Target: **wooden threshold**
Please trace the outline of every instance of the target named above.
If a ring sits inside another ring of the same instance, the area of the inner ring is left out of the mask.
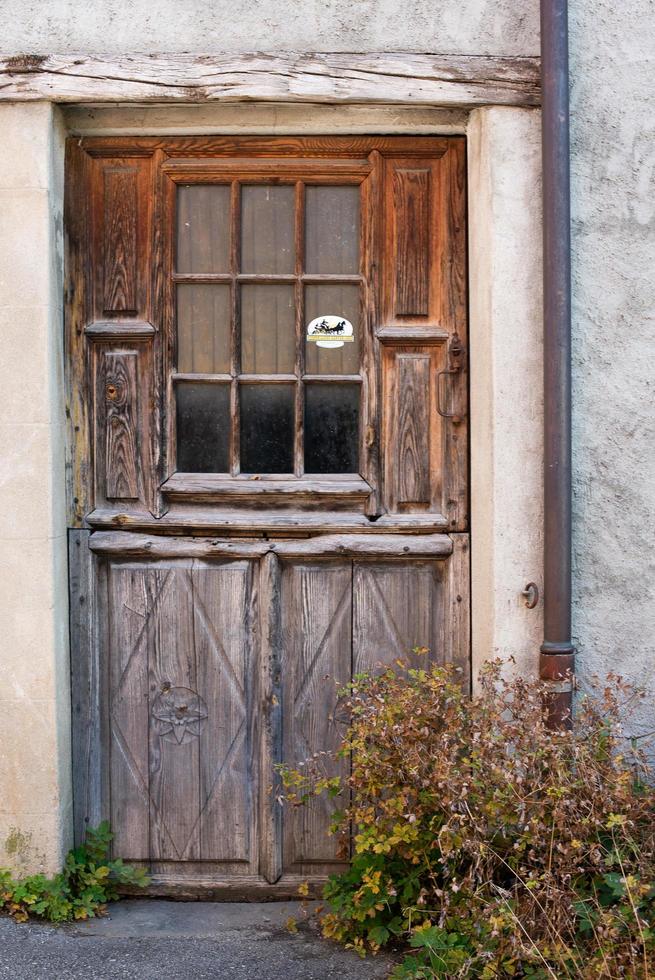
[[[194,876],[173,873],[152,875],[149,886],[144,889],[126,887],[120,890],[122,895],[137,897],[147,896],[197,900],[198,899],[229,902],[242,901],[298,901],[300,885],[307,885],[309,889],[308,897],[312,899],[321,898],[324,886],[329,878],[325,875],[313,877],[309,880],[307,876],[287,874],[274,883],[270,883],[262,877],[254,876],[235,876],[230,878],[223,876]],[[137,865],[141,862],[130,862]]]

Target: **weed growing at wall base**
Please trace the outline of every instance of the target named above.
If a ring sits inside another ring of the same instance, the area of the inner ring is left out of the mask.
[[[51,878],[39,874],[15,880],[9,871],[0,869],[0,909],[19,921],[34,917],[56,922],[85,919],[103,913],[106,902],[118,898],[120,887],[125,885],[144,887],[150,882],[143,870],[124,864],[121,859],[109,859],[109,850],[112,837],[108,823],[104,822],[97,828],[88,830],[84,844],[71,850],[67,855],[62,872]]]
[[[332,775],[331,756],[319,754],[297,770],[282,770],[288,805],[309,806],[315,794],[329,793],[342,805],[333,822],[345,857],[353,847],[349,871],[331,878],[324,892],[330,910],[322,918],[323,933],[364,953],[386,947],[405,947],[404,960],[392,974],[397,980],[445,978],[646,978],[655,975],[655,795],[651,770],[634,745],[626,741],[619,717],[627,693],[618,678],[610,678],[597,698],[582,698],[572,731],[550,732],[544,724],[541,686],[520,680],[503,681],[497,661],[488,665],[481,678],[481,693],[471,700],[462,689],[455,668],[388,669],[379,677],[359,677],[344,697],[349,719],[339,756],[351,758],[351,775],[342,781]]]

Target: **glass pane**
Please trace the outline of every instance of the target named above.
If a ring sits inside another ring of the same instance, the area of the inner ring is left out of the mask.
[[[184,472],[212,472],[227,473],[229,469],[230,385],[224,384],[181,383],[176,386],[177,412],[177,470]]]
[[[293,186],[254,185],[242,187],[241,240],[241,271],[245,273],[264,274],[286,274],[294,272],[295,264],[294,229],[294,200],[295,192]]]
[[[334,349],[319,347],[316,342],[308,341],[306,345],[306,374],[359,374],[359,357],[360,311],[359,286],[355,284],[331,284],[309,285],[305,288],[305,328],[314,318],[332,315],[349,320],[353,325],[354,341],[344,343],[342,347]]]
[[[359,469],[359,385],[343,383],[326,384],[314,383],[305,386],[305,406],[304,435],[305,439],[304,466],[305,472],[310,474],[341,473],[357,473]]]
[[[231,313],[230,290],[229,285],[203,284],[182,284],[177,287],[177,336],[178,340],[177,369],[181,372],[210,373],[230,373],[230,335]]]
[[[359,230],[360,222],[359,187],[343,186],[336,187],[324,186],[307,186],[306,191],[305,211],[306,215],[305,240],[305,271],[309,273],[332,274],[357,274],[359,270]]]
[[[230,271],[230,187],[226,185],[181,185],[177,193],[177,259],[176,268],[179,273],[226,273]]]
[[[245,373],[293,373],[295,361],[295,307],[293,286],[282,284],[248,284],[241,287],[241,333],[242,355],[241,370]]]
[[[245,384],[240,387],[241,422],[240,427],[240,468],[242,473],[275,473],[284,474],[293,473],[294,419],[294,406],[295,386],[286,384]]]

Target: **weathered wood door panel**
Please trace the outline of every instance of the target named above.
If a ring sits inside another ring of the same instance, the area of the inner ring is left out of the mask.
[[[256,779],[255,763],[250,751],[253,685],[256,668],[253,641],[253,570],[249,561],[214,565],[180,561],[152,564],[110,563],[107,572],[108,603],[105,657],[108,669],[111,804],[110,817],[116,832],[116,850],[129,858],[153,862],[153,870],[164,870],[167,863],[206,862],[230,866],[232,873],[256,870],[257,844],[253,827],[255,809],[249,787]]]
[[[462,557],[457,548],[446,561],[356,560],[347,562],[317,561],[310,563],[287,562],[282,575],[283,760],[286,765],[301,766],[307,760],[316,758],[326,775],[348,775],[345,760],[336,767],[328,754],[337,749],[347,721],[341,706],[340,692],[355,674],[377,671],[400,661],[412,666],[456,661],[461,664],[463,682],[468,683],[468,662],[454,647],[449,631],[451,601],[459,605],[452,591],[463,584],[454,580]],[[343,864],[338,842],[328,833],[334,811],[343,806],[343,800],[319,799],[309,807],[284,811],[283,870],[302,875],[330,873]],[[468,630],[464,626],[464,637],[457,636],[457,646],[468,646]]]
[[[455,661],[468,683],[468,504],[465,144],[463,138],[335,137],[98,138],[69,141],[67,162],[67,345],[76,837],[81,838],[86,822],[111,819],[117,855],[149,865],[157,889],[216,895],[293,894],[300,880],[318,881],[344,864],[328,831],[334,804],[320,799],[304,811],[280,805],[275,763],[299,764],[316,753],[327,760],[342,734],[338,692],[356,671],[374,670],[397,659]]]
[[[317,754],[334,752],[339,746],[338,694],[341,688],[350,681],[352,669],[352,562],[315,561],[311,563],[287,563],[282,575],[282,629],[283,757],[286,765],[299,765]],[[305,875],[328,870],[335,862],[335,844],[329,833],[330,821],[336,804],[326,798],[320,798],[309,808],[287,808],[284,813],[283,867],[285,871]],[[337,774],[325,755],[330,774]],[[346,775],[345,762],[340,768],[340,775]]]

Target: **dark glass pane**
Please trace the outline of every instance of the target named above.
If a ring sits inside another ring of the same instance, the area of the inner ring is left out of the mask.
[[[183,185],[178,188],[177,207],[177,258],[176,265],[178,273],[225,273],[230,271],[230,187],[226,185]]]
[[[185,373],[230,373],[230,346],[231,300],[229,285],[205,284],[184,284],[177,287],[177,333],[178,339],[177,366],[179,371]]]
[[[293,473],[294,467],[293,453],[294,439],[294,406],[295,386],[284,384],[246,384],[240,386],[240,468],[242,473],[273,473],[282,474]]]
[[[241,370],[245,373],[273,374],[294,372],[295,360],[295,307],[293,286],[282,284],[250,284],[241,286]]]
[[[245,273],[264,274],[278,274],[293,273],[295,264],[294,227],[295,189],[291,186],[267,185],[251,185],[242,187],[241,236],[241,271]]]
[[[359,187],[345,186],[307,186],[306,191],[305,213],[306,217],[305,238],[305,271],[309,273],[332,274],[357,274],[359,270]]]
[[[177,470],[185,472],[229,473],[230,389],[228,384],[183,384],[176,385],[177,415]]]
[[[310,474],[329,473],[357,473],[359,469],[359,385],[339,383],[330,384],[314,383],[305,386],[305,413],[304,426],[305,448],[305,472]]]

